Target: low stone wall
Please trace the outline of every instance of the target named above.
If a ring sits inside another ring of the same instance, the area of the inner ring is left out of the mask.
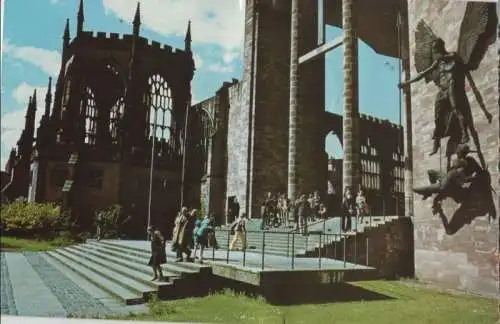
[[[366,229],[365,232],[354,235],[335,243],[326,246],[321,249],[321,256],[343,260],[344,258],[347,262],[371,266],[377,269],[379,278],[390,279],[396,279],[402,277],[414,277],[414,253],[413,222],[411,218],[404,217],[393,220],[389,222],[370,229]],[[307,253],[307,256],[311,256],[318,257],[320,252],[318,248],[314,251]]]

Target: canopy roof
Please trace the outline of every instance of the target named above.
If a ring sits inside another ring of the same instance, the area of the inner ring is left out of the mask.
[[[408,50],[408,23],[407,0],[354,0],[356,6],[357,26],[358,34],[359,38],[380,54],[392,57],[408,57],[407,48]],[[342,28],[342,0],[325,0],[326,24]],[[402,24],[401,29],[401,42],[398,41],[398,29],[397,25],[399,12],[401,15]],[[401,56],[400,54],[399,43],[401,43]]]

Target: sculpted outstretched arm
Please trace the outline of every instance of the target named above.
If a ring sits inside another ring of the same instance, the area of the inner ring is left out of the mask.
[[[433,64],[413,78],[400,84],[399,86],[400,88],[403,87],[408,86],[412,83],[419,81],[422,79],[433,70],[438,66],[439,62],[437,59]]]

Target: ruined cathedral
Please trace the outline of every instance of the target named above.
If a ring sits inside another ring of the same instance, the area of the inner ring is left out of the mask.
[[[260,218],[260,206],[266,192],[287,192],[290,73],[290,8],[286,1],[247,1],[242,79],[224,83],[214,96],[191,106],[191,83],[195,70],[191,42],[190,25],[188,21],[184,49],[179,49],[140,37],[140,5],[136,9],[132,33],[128,35],[94,33],[84,29],[84,4],[81,0],[77,17],[77,32],[74,38],[70,37],[68,19],[64,30],[60,74],[54,83],[50,78],[44,105],[40,104],[40,94],[34,93],[28,104],[25,126],[17,145],[12,151],[6,167],[11,180],[2,189],[2,197],[8,200],[25,197],[32,201],[50,201],[60,203],[77,217],[84,227],[90,227],[95,211],[118,203],[133,217],[133,226],[140,234],[145,232],[149,210],[152,223],[169,233],[181,204],[215,213],[219,224],[229,222],[227,212],[234,200],[238,199],[242,211],[254,218]],[[333,210],[340,205],[342,164],[328,160],[325,150],[325,135],[334,132],[342,143],[342,116],[326,112],[324,106],[324,56],[302,67],[299,105],[308,106],[302,112],[301,134],[297,141],[298,162],[304,170],[297,184],[297,192],[305,193],[317,190],[330,202]],[[375,213],[392,214],[403,213],[403,176],[402,127],[361,114],[360,119],[361,181]],[[315,6],[300,2],[304,25],[299,38],[299,52],[304,53],[316,46],[318,25]],[[39,126],[35,124],[35,113],[43,105],[45,110]]]

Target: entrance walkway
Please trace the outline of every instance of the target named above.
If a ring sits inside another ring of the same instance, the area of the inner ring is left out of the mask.
[[[115,315],[148,312],[147,305],[126,306],[87,280],[45,256],[43,252],[1,252],[0,256],[1,268],[1,306],[2,324],[6,315],[49,317],[100,317],[108,315]]]

